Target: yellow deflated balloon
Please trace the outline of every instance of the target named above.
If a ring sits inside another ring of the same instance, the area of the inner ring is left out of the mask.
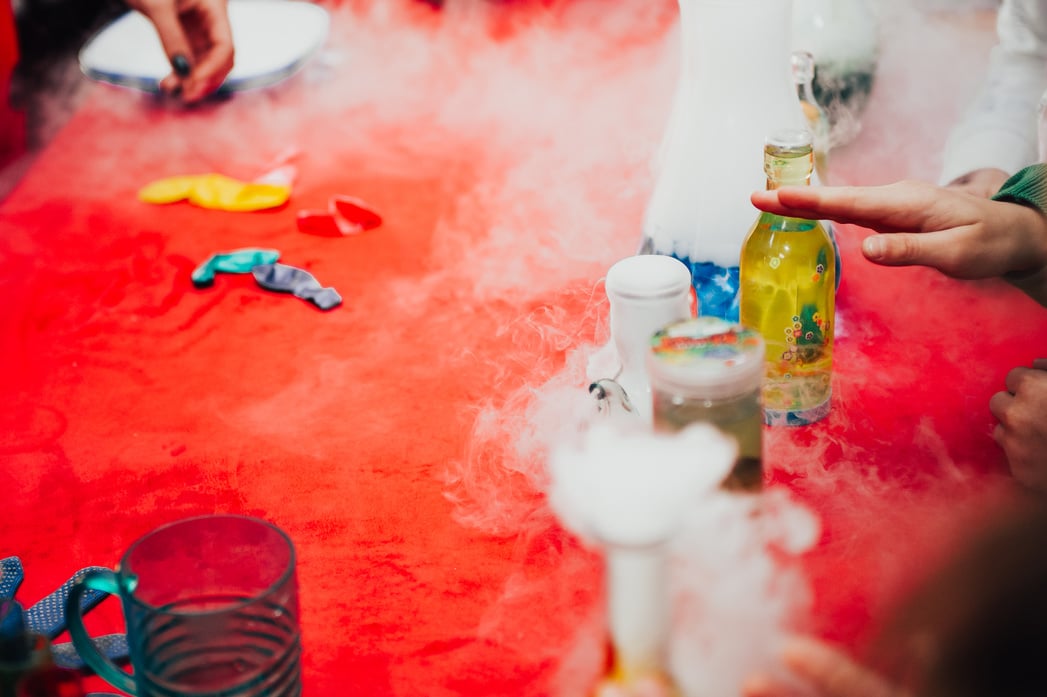
[[[238,212],[263,210],[281,206],[288,201],[291,191],[289,186],[240,181],[220,174],[179,176],[162,179],[149,184],[139,191],[139,200],[154,204],[167,204],[185,200],[203,208]]]

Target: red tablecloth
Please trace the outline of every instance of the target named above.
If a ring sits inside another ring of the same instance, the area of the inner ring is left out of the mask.
[[[298,546],[306,692],[311,695],[539,695],[576,692],[600,674],[603,589],[600,557],[562,529],[547,508],[532,463],[515,462],[522,410],[538,389],[606,340],[606,306],[599,280],[609,265],[634,251],[652,176],[647,164],[658,143],[677,70],[674,4],[581,2],[483,10],[466,2],[437,13],[390,3],[338,15],[328,48],[291,82],[184,113],[131,92],[99,86],[0,209],[0,493],[0,556],[21,556],[28,574],[19,597],[31,603],[85,565],[113,565],[134,539],[167,520],[219,511],[262,516],[287,530]],[[826,421],[806,429],[767,431],[768,486],[787,489],[822,520],[822,539],[803,561],[815,597],[806,627],[856,648],[875,630],[875,617],[961,533],[955,523],[1008,486],[1005,460],[992,440],[988,401],[1012,366],[1029,364],[1047,345],[1047,312],[1002,283],[956,283],[928,270],[879,269],[860,259],[860,229],[843,228],[834,411]],[[907,176],[933,178],[946,128],[979,76],[992,33],[985,23],[947,15],[924,34],[915,23],[892,24],[862,134],[835,157],[838,181],[877,183]],[[136,190],[160,176],[214,171],[250,179],[288,148],[297,148],[300,174],[290,205],[272,212],[239,214],[139,203]],[[194,290],[189,272],[212,253],[244,247],[271,247],[343,294],[344,306],[326,314],[292,297],[263,292],[249,277],[221,275],[210,290]],[[321,238],[296,231],[295,212],[324,206],[333,193],[362,197],[384,215],[383,227],[353,238]],[[120,611],[110,602],[88,618],[98,632],[117,629]],[[945,66],[958,67],[932,91],[919,86]]]

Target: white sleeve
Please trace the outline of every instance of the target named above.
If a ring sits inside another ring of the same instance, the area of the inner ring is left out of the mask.
[[[1003,0],[997,19],[998,44],[993,48],[985,81],[978,95],[948,139],[940,181],[945,184],[968,172],[983,168],[998,168],[1010,174],[1038,160],[1037,124],[1039,100],[1047,88],[1047,0]]]

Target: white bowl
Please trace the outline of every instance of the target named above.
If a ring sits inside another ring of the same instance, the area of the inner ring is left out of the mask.
[[[238,91],[275,84],[295,73],[325,41],[330,24],[328,12],[318,5],[292,0],[230,0],[228,8],[235,49],[235,64],[219,90],[223,92]],[[158,92],[160,80],[171,73],[172,69],[153,25],[144,15],[132,10],[112,22],[87,42],[78,56],[82,72],[91,79],[150,92]]]

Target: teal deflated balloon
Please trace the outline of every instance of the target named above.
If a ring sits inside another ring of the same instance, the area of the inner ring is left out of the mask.
[[[323,287],[316,278],[304,269],[277,263],[281,253],[275,250],[249,248],[214,254],[194,270],[191,275],[194,286],[201,289],[213,286],[217,272],[245,274],[251,273],[261,288],[273,291],[287,293],[311,303],[322,310],[330,310],[342,304],[342,298],[334,288]]]
[[[277,250],[244,248],[228,252],[215,253],[193,271],[191,275],[193,284],[198,288],[206,288],[214,284],[216,272],[249,274],[255,266],[274,263],[279,260],[280,254]]]

